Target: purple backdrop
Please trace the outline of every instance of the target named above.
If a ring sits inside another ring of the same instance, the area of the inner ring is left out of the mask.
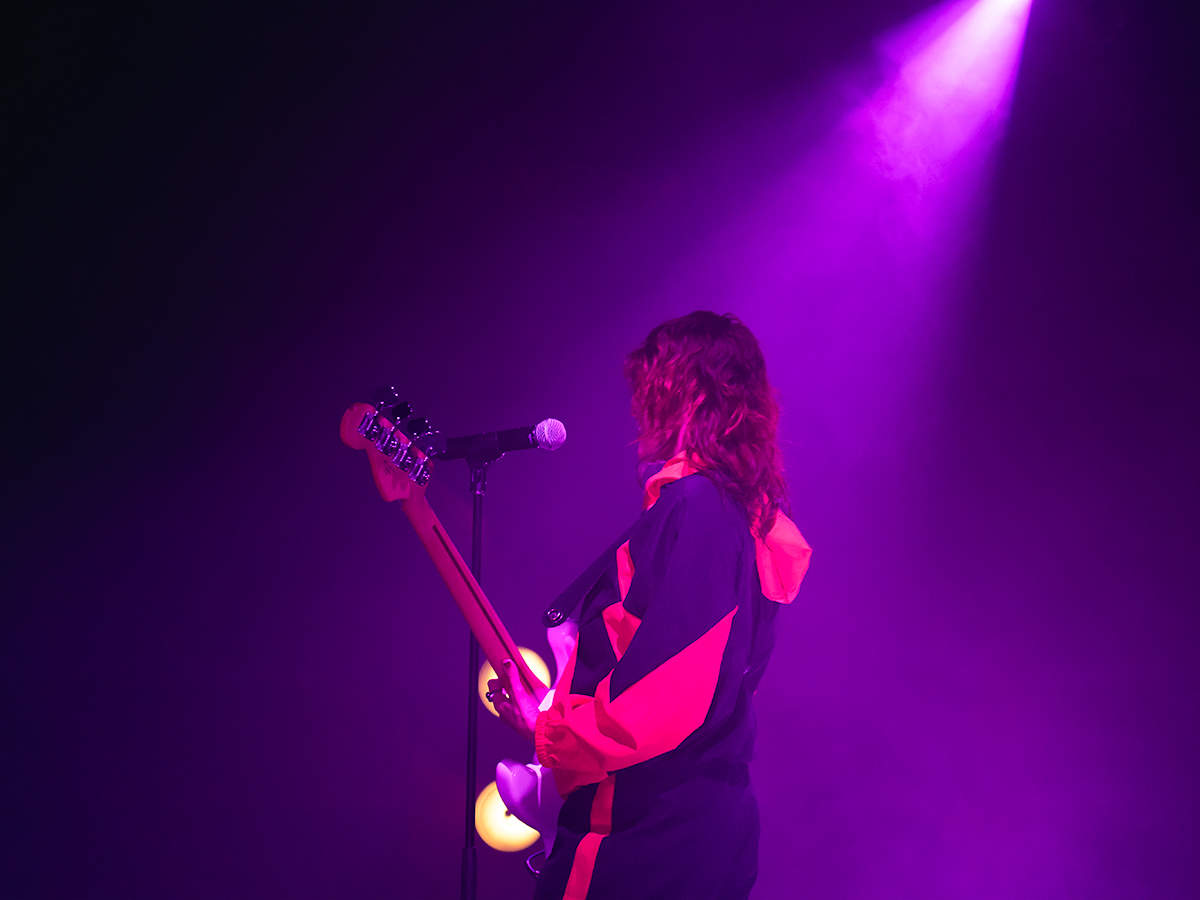
[[[4,626],[4,897],[457,897],[466,630],[399,511],[378,499],[362,459],[337,441],[342,409],[393,382],[449,435],[562,418],[571,436],[561,452],[510,455],[490,476],[483,581],[518,640],[543,650],[539,611],[639,510],[622,357],[656,321],[700,307],[739,313],[761,336],[784,409],[783,433],[796,519],[817,551],[801,598],[780,619],[779,646],[759,696],[761,733],[754,773],[765,822],[759,900],[866,898],[1192,898],[1200,896],[1197,523],[1198,339],[1197,15],[1186,4],[1034,0],[1010,114],[1002,97],[961,142],[904,106],[924,150],[896,138],[897,103],[921,100],[903,66],[928,48],[929,3],[852,0],[835,4],[438,4],[387,6],[24,7],[6,30],[7,383],[17,411],[7,449]],[[470,508],[464,464],[441,466],[429,497],[465,550]],[[521,857],[481,849],[480,897],[528,897],[533,889]],[[483,718],[480,766],[527,751],[490,716]]]

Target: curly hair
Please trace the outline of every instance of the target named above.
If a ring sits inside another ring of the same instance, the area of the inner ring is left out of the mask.
[[[624,374],[632,390],[632,410],[640,429],[639,456],[643,463],[666,460],[683,453],[743,509],[752,528],[763,538],[771,528],[777,512],[787,501],[781,454],[777,440],[779,409],[767,377],[765,361],[758,342],[750,330],[732,314],[719,315],[709,311],[699,311],[659,324],[625,360]]]

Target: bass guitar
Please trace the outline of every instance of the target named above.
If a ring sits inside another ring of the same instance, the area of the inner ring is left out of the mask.
[[[553,699],[553,688],[543,683],[527,663],[424,496],[437,452],[444,444],[425,418],[415,418],[407,403],[376,400],[376,405],[358,402],[345,411],[339,431],[345,445],[366,452],[378,492],[386,502],[398,502],[438,571],[493,669],[502,673],[504,659],[512,660],[517,676],[545,710]],[[547,855],[551,850],[562,800],[554,784],[552,773],[536,762],[527,765],[508,758],[497,766],[497,788],[509,812],[542,835]],[[574,644],[575,624],[569,620],[547,631],[558,671],[562,672]],[[376,395],[395,397],[394,392],[385,390]]]

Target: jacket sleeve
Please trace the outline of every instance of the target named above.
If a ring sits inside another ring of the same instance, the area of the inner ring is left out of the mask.
[[[555,771],[556,784],[564,795],[582,785],[602,781],[607,774],[673,750],[706,721],[717,688],[737,606],[739,572],[743,567],[744,544],[717,491],[709,482],[671,490],[677,494],[646,535],[637,534],[618,550],[621,601],[608,606],[601,615],[617,664],[595,687],[594,695],[571,693],[577,659],[573,653],[551,707],[539,715],[534,735],[538,760]]]

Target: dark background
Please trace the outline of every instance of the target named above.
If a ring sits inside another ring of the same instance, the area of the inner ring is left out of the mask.
[[[881,419],[871,412],[895,394],[876,374],[839,394],[844,368],[822,369],[819,300],[798,293],[786,308],[755,306],[718,281],[674,292],[679,270],[764,186],[821,138],[841,107],[826,95],[834,71],[870,91],[872,40],[928,4],[849,0],[838,3],[542,3],[357,5],[25,5],[4,12],[5,381],[11,401],[4,472],[4,897],[456,897],[458,886],[466,630],[398,510],[379,502],[362,459],[336,439],[342,409],[393,382],[448,435],[561,417],[571,436],[561,452],[510,455],[492,470],[483,579],[518,640],[545,652],[537,614],[639,509],[621,358],[657,321],[700,307],[737,312],[762,336],[784,409],[783,434],[797,520],[817,552],[800,600],[780,618],[779,648],[761,691],[757,783],[765,823],[758,898],[1193,898],[1200,895],[1200,720],[1197,715],[1198,185],[1196,14],[1185,4],[1035,0],[1008,133],[997,148],[979,235],[964,258],[939,351],[918,391]],[[430,498],[465,551],[470,531],[465,465],[441,467]],[[481,850],[480,897],[524,897],[533,889],[521,857]],[[480,767],[527,750],[485,716]],[[833,406],[867,438],[849,453],[826,429]],[[773,124],[784,106],[806,114]]]

